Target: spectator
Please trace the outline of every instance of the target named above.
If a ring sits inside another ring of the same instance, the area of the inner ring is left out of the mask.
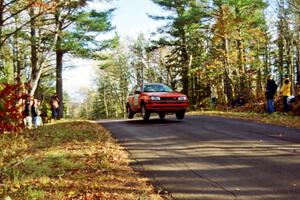
[[[291,96],[291,83],[288,77],[288,75],[285,75],[285,78],[282,85],[281,90],[280,90],[283,101],[284,110],[285,112],[289,112],[290,111],[290,107],[288,101],[288,97]]]
[[[276,94],[277,86],[277,85],[273,79],[272,75],[269,75],[268,78],[266,86],[266,90],[265,93],[267,101],[267,111],[270,115],[271,114],[274,112],[275,112],[274,103],[274,95]]]
[[[24,116],[24,120],[25,128],[30,129],[32,128],[32,115],[31,110],[32,112],[31,106],[32,108],[33,101],[32,97],[27,97],[25,101],[24,112],[23,110]]]
[[[32,118],[34,127],[37,128],[38,128],[38,125],[39,127],[41,123],[40,114],[40,107],[39,109],[40,104],[40,100],[34,99],[33,102],[31,109]]]
[[[59,102],[60,102],[58,97],[56,96],[58,95],[54,95],[54,97],[53,95],[50,102],[52,114],[52,118],[53,120],[57,120],[59,115]]]

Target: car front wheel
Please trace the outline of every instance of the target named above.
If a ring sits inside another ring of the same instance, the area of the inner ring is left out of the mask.
[[[146,108],[144,102],[141,106],[141,113],[144,120],[144,121],[148,121],[150,117],[150,113]]]
[[[160,119],[164,119],[166,114],[165,112],[159,112],[158,114]]]
[[[177,112],[176,113],[176,118],[179,119],[183,119],[185,115],[185,111],[179,111]]]
[[[129,105],[127,107],[127,117],[130,119],[132,119],[134,115],[134,114]]]

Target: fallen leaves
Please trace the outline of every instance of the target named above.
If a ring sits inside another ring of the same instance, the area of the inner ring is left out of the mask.
[[[5,189],[0,189],[0,196],[15,199],[33,199],[86,200],[103,199],[107,200],[138,199],[162,199],[155,193],[153,188],[146,179],[139,178],[139,175],[132,170],[128,165],[127,155],[117,143],[112,139],[107,131],[97,124],[85,122],[63,122],[39,128],[41,129],[28,131],[22,137],[26,137],[22,139],[16,138],[16,143],[7,138],[4,147],[0,152],[5,153],[5,159],[1,160],[5,169],[2,182]],[[14,145],[7,145],[12,142]]]

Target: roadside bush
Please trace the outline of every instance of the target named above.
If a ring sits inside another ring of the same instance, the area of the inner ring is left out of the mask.
[[[21,99],[25,99],[26,95],[20,91],[22,91],[22,85],[20,84],[13,84],[1,83],[0,86],[0,132],[1,134],[5,132],[18,132],[23,129],[24,126],[23,122],[22,109],[22,105],[23,104],[19,103]]]

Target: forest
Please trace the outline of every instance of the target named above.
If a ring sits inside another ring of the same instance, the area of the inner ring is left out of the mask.
[[[299,102],[300,74],[300,0],[151,0],[165,11],[161,16],[148,14],[149,18],[163,22],[163,26],[157,29],[150,37],[140,34],[137,38],[125,39],[120,37],[111,23],[115,8],[99,9],[92,5],[97,1],[81,0],[0,0],[0,104],[1,122],[17,122],[10,118],[18,118],[12,114],[16,109],[11,108],[16,99],[20,97],[20,91],[41,100],[47,109],[47,103],[55,92],[60,100],[60,117],[69,117],[95,119],[126,117],[126,98],[133,85],[143,82],[161,82],[171,86],[174,90],[182,92],[189,96],[191,110],[216,109],[229,109],[237,98],[242,97],[246,103],[245,110],[264,112],[266,82],[268,75],[273,75],[279,89],[286,74],[292,82],[292,94]],[[85,101],[80,103],[72,103],[63,89],[63,73],[66,65],[63,61],[66,56],[95,60],[99,61],[98,77],[96,87],[86,91]],[[283,110],[277,102],[281,101],[278,88],[275,102],[277,111]],[[110,32],[114,33],[110,39],[104,40],[97,36]],[[217,106],[212,109],[211,98],[217,98]],[[294,113],[299,114],[300,106],[296,104],[293,108]],[[107,0],[106,4],[114,1]]]

